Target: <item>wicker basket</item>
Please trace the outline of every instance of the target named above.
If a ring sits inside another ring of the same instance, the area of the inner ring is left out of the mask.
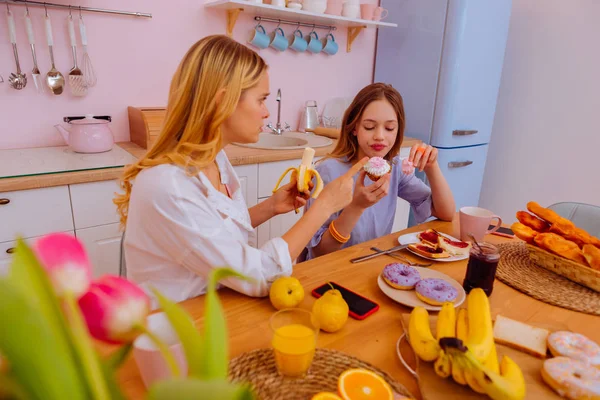
[[[580,264],[560,256],[555,255],[541,248],[528,244],[529,256],[532,262],[537,265],[591,289],[600,293],[600,272],[589,267]]]

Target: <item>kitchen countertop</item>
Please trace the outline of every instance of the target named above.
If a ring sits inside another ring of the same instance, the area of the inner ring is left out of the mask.
[[[121,177],[123,171],[123,167],[109,168],[47,174],[35,174],[27,176],[0,179],[0,192],[14,191],[91,182],[117,179]],[[264,150],[230,145],[224,149],[232,165],[239,165],[254,164],[294,159],[301,159],[304,149],[290,150]],[[138,160],[147,150],[131,142],[124,142],[116,144],[131,154]],[[334,149],[336,141],[326,147],[315,148],[317,157],[323,156]],[[401,147],[409,147],[421,141],[406,136]]]

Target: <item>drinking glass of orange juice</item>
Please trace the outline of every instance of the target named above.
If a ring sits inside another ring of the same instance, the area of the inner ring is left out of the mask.
[[[276,365],[279,373],[284,376],[298,378],[305,376],[312,362],[314,356],[319,328],[318,322],[311,312],[300,309],[284,309],[274,314],[270,320],[270,325],[273,332],[272,346],[273,346]]]

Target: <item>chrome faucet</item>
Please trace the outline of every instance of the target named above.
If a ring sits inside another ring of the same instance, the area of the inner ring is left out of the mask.
[[[277,122],[275,127],[274,128],[271,122],[268,123],[266,127],[271,130],[271,133],[278,135],[282,135],[283,132],[291,130],[291,128],[288,123],[285,123],[285,127],[282,127],[281,122],[281,89],[278,89],[276,100],[278,104],[277,117]]]

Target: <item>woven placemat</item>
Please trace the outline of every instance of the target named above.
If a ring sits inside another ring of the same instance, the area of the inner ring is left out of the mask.
[[[232,381],[250,383],[259,399],[266,400],[300,400],[305,399],[310,400],[314,394],[325,391],[337,392],[338,377],[346,370],[352,368],[363,368],[373,371],[383,377],[397,394],[412,398],[408,390],[401,384],[384,372],[369,364],[354,357],[338,351],[327,349],[317,349],[309,373],[302,379],[290,379],[279,376],[276,368],[272,349],[257,349],[243,354],[231,360],[229,366],[229,377]]]
[[[530,260],[528,251],[524,243],[504,243],[497,246],[501,252],[501,257],[496,276],[499,280],[517,290],[543,302],[564,308],[594,315],[600,315],[600,294],[592,290],[536,265]]]

